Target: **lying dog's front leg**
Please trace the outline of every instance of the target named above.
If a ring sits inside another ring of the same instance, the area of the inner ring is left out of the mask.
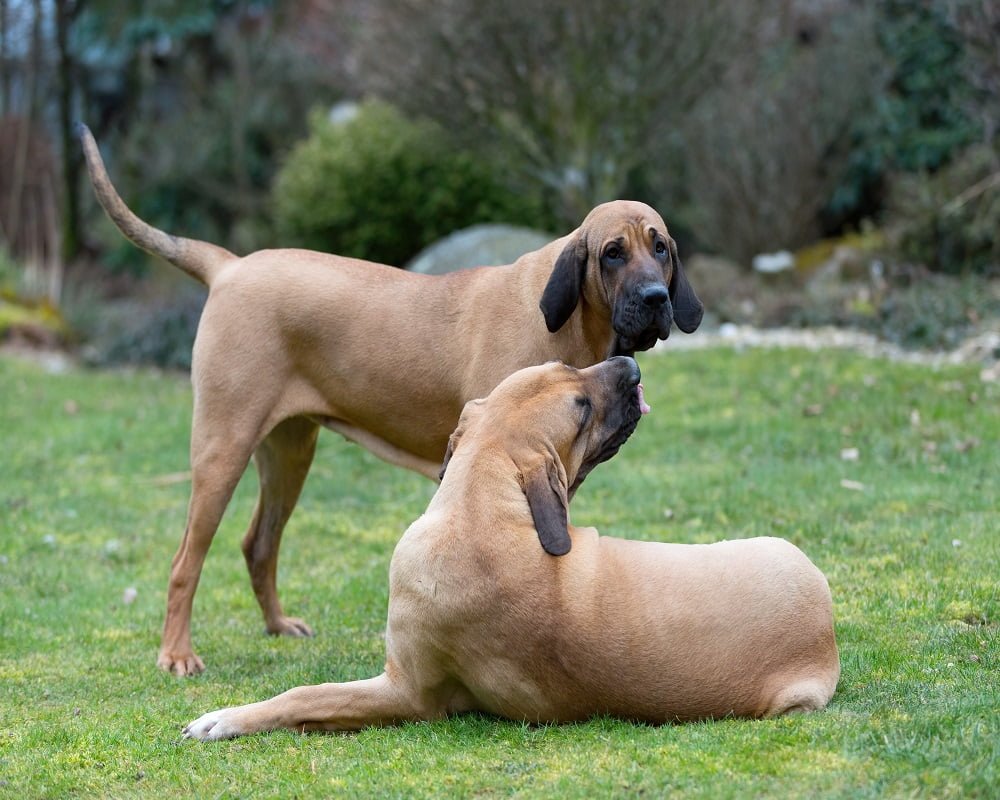
[[[421,707],[416,691],[399,681],[393,681],[384,673],[376,678],[345,683],[333,683],[298,687],[265,701],[213,711],[202,716],[185,727],[183,737],[208,741],[223,739],[283,728],[304,732],[314,730],[351,731],[370,726],[390,725],[409,720],[426,719],[444,716],[444,707]]]

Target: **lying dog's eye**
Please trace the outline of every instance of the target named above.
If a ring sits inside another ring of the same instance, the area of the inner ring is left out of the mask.
[[[621,248],[616,245],[611,245],[606,249],[605,253],[605,257],[609,260],[620,260],[622,257],[622,252]]]
[[[663,255],[666,251],[666,246],[662,241],[658,241],[655,246],[655,251],[657,255]]]
[[[589,397],[581,395],[576,397],[575,400],[576,404],[581,407],[589,407],[591,404]]]

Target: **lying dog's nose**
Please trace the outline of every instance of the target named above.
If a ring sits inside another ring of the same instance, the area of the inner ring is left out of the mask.
[[[641,375],[639,367],[635,359],[628,356],[615,356],[608,360],[615,363],[625,376],[628,383],[633,386],[637,385],[641,379]]]
[[[667,301],[669,297],[667,288],[662,285],[653,284],[644,288],[640,292],[640,297],[643,303],[647,306],[654,309],[661,307]]]

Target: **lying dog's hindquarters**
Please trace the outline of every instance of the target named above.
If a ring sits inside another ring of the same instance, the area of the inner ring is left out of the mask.
[[[264,250],[242,258],[212,244],[169,235],[138,219],[119,197],[109,179],[92,135],[82,125],[80,132],[89,171],[99,201],[123,234],[143,249],[163,257],[210,288],[192,355],[192,382],[195,396],[191,443],[192,489],[186,529],[171,568],[159,666],[182,676],[204,669],[191,644],[191,612],[203,562],[233,490],[252,457],[260,477],[258,502],[242,548],[268,633],[310,635],[307,623],[283,613],[275,581],[280,540],[311,466],[320,426],[327,426],[390,462],[434,478],[464,402],[487,394],[500,380],[521,367],[557,359],[580,367],[594,364],[614,353],[631,354],[667,337],[672,323],[689,333],[699,325],[703,307],[688,282],[663,219],[645,204],[619,201],[596,207],[577,230],[506,266],[468,270],[445,276],[416,275],[381,265],[301,250]]]
[[[830,593],[825,578],[799,549],[781,539],[761,538],[704,545],[661,544],[599,537],[596,530],[565,525],[573,546],[565,556],[553,557],[538,546],[535,503],[563,503],[577,474],[613,454],[638,420],[634,361],[615,359],[582,371],[551,364],[522,371],[503,382],[484,403],[468,404],[454,438],[442,482],[424,515],[411,525],[397,546],[391,563],[385,673],[371,680],[297,688],[264,702],[205,714],[186,728],[185,736],[208,740],[285,727],[297,730],[348,730],[477,710],[533,722],[581,720],[600,713],[656,723],[727,716],[762,717],[821,709],[833,695],[839,675]],[[561,476],[564,485],[533,499],[526,491],[526,476],[542,469]]]

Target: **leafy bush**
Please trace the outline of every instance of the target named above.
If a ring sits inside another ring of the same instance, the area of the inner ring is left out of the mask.
[[[931,175],[924,173],[900,176],[891,196],[890,219],[897,228],[898,251],[903,258],[940,272],[963,273],[1000,274],[1000,163],[1000,159],[992,147],[976,146],[966,150],[948,166]]]
[[[812,327],[828,325],[857,328],[868,331],[885,340],[906,348],[919,348],[935,350],[954,348],[981,329],[982,321],[996,318],[1000,313],[1000,283],[977,275],[954,276],[930,272],[925,268],[916,266],[892,265],[885,267],[885,274],[873,275],[869,278],[844,281],[822,293],[806,292],[789,298],[788,314],[769,318],[766,323]]]
[[[997,315],[1000,311],[1000,298],[982,280],[971,278],[957,279],[942,275],[923,274],[907,286],[897,286],[887,293],[870,325],[879,336],[906,347],[953,348],[974,331],[976,320]]]
[[[205,300],[204,291],[193,289],[182,294],[175,300],[151,313],[125,323],[104,342],[95,342],[95,350],[89,359],[97,365],[128,364],[151,364],[166,368],[190,370],[193,342]]]
[[[826,205],[823,219],[829,228],[856,222],[881,210],[886,176],[892,171],[913,172],[938,169],[978,135],[980,124],[969,114],[973,92],[966,70],[965,34],[956,28],[946,0],[929,0],[917,4],[907,0],[887,0],[877,5],[877,49],[883,62],[871,79],[883,86],[870,113],[858,115],[849,137],[851,144],[848,167]]]
[[[355,117],[346,122],[334,124],[321,114],[313,114],[310,137],[293,150],[278,176],[274,191],[277,221],[285,240],[318,250],[399,265],[429,243],[457,229],[479,222],[506,222],[516,224],[537,224],[538,204],[510,193],[481,160],[450,147],[445,131],[433,122],[409,120],[393,107],[379,102],[368,102],[360,106]]]
[[[138,216],[171,233],[211,241],[241,253],[275,245],[270,205],[270,191],[279,156],[306,133],[309,108],[338,96],[328,73],[298,42],[295,4],[218,2],[212,3],[173,2],[142,4],[87,3],[75,27],[86,79],[94,83],[83,112],[97,135],[117,188]],[[114,275],[146,275],[150,259],[103,221],[89,188],[82,193],[90,214],[102,220],[89,229]]]

